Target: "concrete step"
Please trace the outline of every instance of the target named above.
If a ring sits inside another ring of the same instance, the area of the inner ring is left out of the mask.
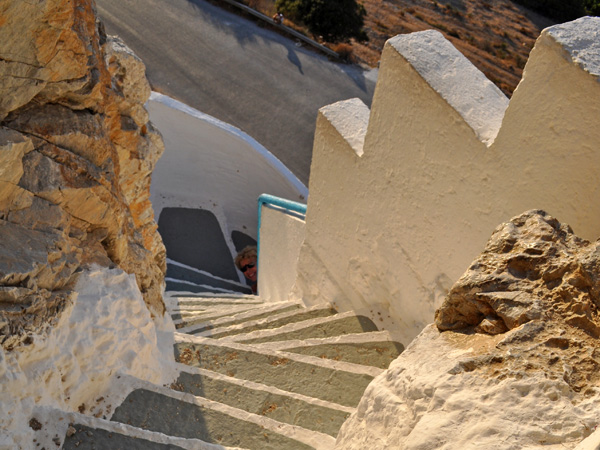
[[[209,293],[195,294],[188,292],[184,293],[178,292],[166,291],[164,297],[165,305],[168,312],[176,312],[183,307],[204,306],[218,305],[225,306],[223,305],[248,304],[264,304],[263,300],[256,296],[240,294],[211,294]]]
[[[229,289],[225,289],[217,287],[212,286],[207,284],[199,284],[189,281],[183,280],[176,278],[165,277],[166,286],[166,290],[171,291],[176,291],[194,293],[212,293],[217,294],[234,293],[240,291]]]
[[[197,302],[194,304],[186,304],[178,305],[170,310],[173,313],[183,313],[192,314],[198,312],[209,311],[218,309],[222,309],[245,306],[246,307],[260,307],[265,306],[265,303],[259,302],[233,302],[213,300],[215,301],[201,303]]]
[[[167,311],[170,314],[176,325],[182,323],[184,317],[193,316],[201,317],[205,316],[213,319],[263,306],[266,304],[255,296],[231,296],[227,297],[219,296],[208,296],[206,293],[201,296],[193,296],[189,294],[183,295],[179,295],[172,293],[167,293],[164,298]]]
[[[275,350],[279,350],[341,361],[387,369],[390,363],[400,355],[405,348],[402,344],[394,341],[390,334],[386,331],[353,334],[314,339],[267,342],[254,345],[260,348]]]
[[[250,287],[245,284],[240,283],[239,279],[225,279],[202,270],[168,259],[167,260],[167,279],[171,280],[171,284],[184,283],[191,283],[197,286],[207,286],[211,288],[220,289],[229,292],[238,292],[248,294],[252,293]],[[172,290],[179,290],[177,289],[169,289]]]
[[[193,320],[199,323],[230,317],[233,315],[245,312],[253,311],[262,306],[263,305],[256,305],[242,304],[240,305],[218,306],[201,309],[185,310],[171,315],[176,328],[187,328]]]
[[[125,450],[183,450],[184,448],[177,445],[171,444],[160,443],[126,435],[112,431],[108,431],[100,428],[92,428],[76,423],[72,428],[76,431],[71,435],[66,435],[62,449],[67,450],[94,450],[98,449]]]
[[[257,349],[249,345],[175,333],[175,358],[181,363],[217,372],[228,376],[276,387],[282,390],[307,396],[350,407],[356,407],[365,389],[372,379],[381,373],[381,369],[373,367],[323,359],[311,356],[292,353]]]
[[[221,302],[230,304],[245,303],[253,303],[264,304],[264,301],[258,297],[253,295],[243,295],[239,294],[225,295],[199,294],[170,292],[166,291],[164,299],[166,304],[171,305],[192,305],[207,304]]]
[[[347,407],[306,396],[289,392],[270,386],[245,380],[241,380],[208,370],[181,365],[183,368],[177,381],[171,385],[173,389],[199,396],[282,422],[327,434],[336,437],[342,424],[355,409]]]
[[[305,308],[295,302],[265,303],[258,297],[238,294],[183,294],[170,292],[164,300],[176,324],[174,352],[178,362],[179,376],[170,386],[158,386],[125,376],[133,390],[117,408],[109,421],[82,417],[69,419],[73,426],[64,441],[64,449],[145,449],[156,450],[236,448],[301,450],[311,448],[327,450],[333,448],[339,429],[358,404],[366,387],[404,349],[385,332],[380,332],[371,320],[351,312],[339,313],[328,304]]]
[[[376,326],[369,318],[362,316],[357,316],[354,312],[350,311],[333,315],[285,325],[275,329],[269,329],[253,331],[248,333],[238,334],[226,337],[225,340],[251,344],[255,344],[287,340],[302,340],[327,337],[379,331]]]
[[[235,325],[210,329],[193,334],[200,336],[211,337],[215,339],[220,339],[242,334],[246,335],[261,330],[267,330],[278,329],[287,325],[325,317],[331,317],[338,313],[331,305],[320,305],[310,308],[304,308],[278,314],[259,320],[249,321]]]
[[[290,352],[330,359],[349,362],[357,364],[362,364],[387,369],[390,363],[399,356],[404,349],[402,344],[395,342],[387,342],[335,344],[327,344],[294,348],[287,350]]]
[[[61,448],[68,450],[177,450],[181,449],[196,450],[239,450],[239,447],[227,447],[208,443],[198,439],[192,439],[170,436],[120,423],[72,412],[67,412],[47,407],[36,408],[34,415],[44,426],[36,435],[36,448],[42,449]]]
[[[300,310],[303,306],[294,302],[282,302],[280,303],[273,303],[247,310],[243,312],[217,317],[209,317],[206,315],[200,317],[196,316],[184,317],[185,327],[180,327],[180,332],[194,334],[202,333],[213,329],[237,325],[269,318],[277,314],[288,313]]]
[[[204,398],[166,388],[149,385],[145,387],[134,390],[115,411],[111,420],[143,429],[188,439],[197,439],[214,444],[260,450],[277,449],[301,450],[314,448],[328,449],[333,447],[335,439],[331,436],[287,424]]]

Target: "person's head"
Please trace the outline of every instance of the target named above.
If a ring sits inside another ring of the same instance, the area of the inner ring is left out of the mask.
[[[255,246],[249,246],[244,248],[241,252],[239,252],[234,261],[237,268],[244,273],[245,277],[252,282],[256,282],[257,278],[257,269],[256,265],[257,261],[257,250]]]

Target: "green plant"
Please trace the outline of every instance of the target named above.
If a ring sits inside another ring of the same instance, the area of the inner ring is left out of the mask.
[[[596,16],[600,16],[600,0],[584,0],[584,7],[586,14]]]
[[[515,2],[534,10],[545,16],[560,22],[570,21],[587,14],[598,14],[600,9],[600,4],[599,0],[515,0]]]
[[[368,36],[363,28],[366,11],[363,5],[358,3],[354,0],[276,0],[276,7],[291,20],[304,23],[312,34],[323,37],[327,42],[338,42],[353,38],[359,41],[368,41]]]
[[[505,59],[508,57],[508,53],[503,49],[502,50],[501,48],[496,50],[496,56],[500,59]]]
[[[282,12],[289,19],[293,21],[301,22],[303,17],[303,11],[304,9],[303,0],[276,0],[276,6],[277,10]]]

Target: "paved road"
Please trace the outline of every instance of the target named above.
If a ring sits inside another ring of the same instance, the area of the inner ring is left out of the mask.
[[[99,15],[109,34],[118,34],[143,59],[147,67],[147,75],[154,89],[173,97],[203,112],[236,126],[253,137],[279,158],[303,183],[308,184],[315,122],[319,107],[344,99],[360,97],[369,107],[374,88],[372,76],[355,66],[331,62],[327,58],[251,21],[201,0],[96,0]]]

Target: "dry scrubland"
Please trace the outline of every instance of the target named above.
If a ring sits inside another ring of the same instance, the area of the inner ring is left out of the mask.
[[[348,44],[332,44],[331,47],[339,51],[351,51],[351,57],[354,62],[376,68],[385,41],[396,35],[431,29],[437,29],[476,66],[492,81],[500,87],[507,95],[511,95],[521,78],[523,68],[536,38],[542,29],[554,23],[509,0],[463,0],[441,1],[417,0],[359,0],[364,5],[367,12],[365,27],[370,40],[363,44],[352,41],[349,48]],[[275,0],[244,0],[247,5],[270,16],[275,12]],[[286,20],[286,25],[298,27]]]

